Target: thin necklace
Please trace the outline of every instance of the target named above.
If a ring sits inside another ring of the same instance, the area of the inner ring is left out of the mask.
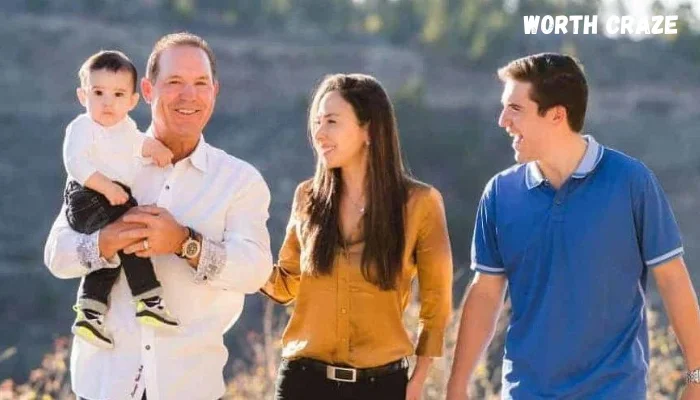
[[[361,206],[359,203],[352,199],[352,198],[348,193],[348,198],[360,214],[364,214],[365,210],[365,206]]]

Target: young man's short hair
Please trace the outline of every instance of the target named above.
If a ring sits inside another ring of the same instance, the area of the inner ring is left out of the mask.
[[[556,53],[539,53],[514,60],[498,70],[498,76],[503,81],[510,79],[518,81],[531,83],[530,99],[538,104],[538,113],[542,115],[553,106],[563,106],[567,111],[567,118],[569,126],[574,132],[582,132],[587,106],[588,88],[583,69],[579,61],[570,56]]]

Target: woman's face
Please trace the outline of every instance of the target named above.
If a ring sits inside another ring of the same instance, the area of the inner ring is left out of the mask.
[[[351,104],[346,101],[337,91],[332,91],[325,94],[320,100],[316,116],[312,116],[313,120],[312,136],[314,148],[323,164],[329,169],[334,168],[342,168],[366,162],[368,139],[369,139],[368,124],[362,126],[358,120]]]

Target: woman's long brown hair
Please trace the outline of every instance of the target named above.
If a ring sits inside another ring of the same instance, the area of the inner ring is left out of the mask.
[[[361,264],[362,274],[366,279],[384,290],[394,289],[402,267],[402,261],[405,244],[404,223],[404,213],[408,195],[409,176],[403,165],[394,110],[387,94],[379,82],[374,77],[358,74],[336,74],[325,77],[315,92],[309,111],[309,135],[313,134],[313,123],[321,100],[326,93],[336,91],[351,105],[360,124],[365,127],[368,123],[369,141],[365,192],[368,202],[362,221],[365,244]],[[317,156],[316,168],[305,213],[308,217],[302,233],[311,247],[310,264],[311,273],[319,275],[329,274],[332,270],[336,251],[344,243],[340,232],[339,205],[343,188],[340,168],[328,169],[322,164],[322,160]]]

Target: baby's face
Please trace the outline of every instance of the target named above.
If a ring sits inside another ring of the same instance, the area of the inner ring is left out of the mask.
[[[77,92],[80,101],[94,121],[105,127],[110,127],[121,121],[136,105],[138,101],[138,94],[133,92],[133,78],[129,72],[120,70],[116,72],[103,69],[90,72],[84,87],[78,88]]]

